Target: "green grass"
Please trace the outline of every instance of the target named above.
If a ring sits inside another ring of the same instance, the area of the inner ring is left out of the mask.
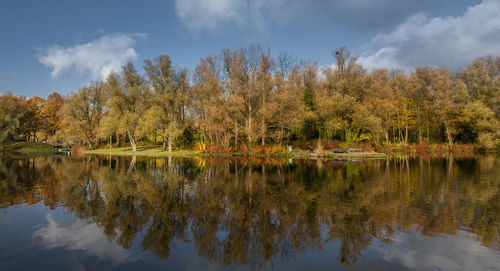
[[[229,153],[199,153],[189,150],[176,150],[171,152],[163,151],[161,146],[143,146],[137,147],[137,151],[135,153],[131,147],[127,147],[107,149],[101,149],[82,151],[83,154],[109,155],[126,156],[138,156],[161,157],[169,156],[182,157],[193,157],[197,156],[210,157],[232,157],[236,156],[255,157],[293,158],[325,158],[329,159],[342,158],[379,158],[386,157],[386,155],[381,153],[359,153],[339,154],[325,153],[321,155],[316,155],[305,152],[293,152],[289,154],[275,154],[273,155],[257,154]]]
[[[15,143],[9,144],[0,148],[0,151],[5,152],[15,153],[29,155],[48,155],[52,154],[57,153],[58,150],[54,147],[48,144],[43,143],[21,142],[17,142]]]
[[[82,153],[87,154],[113,155],[131,155],[160,157],[165,156],[193,156],[198,155],[192,151],[182,150],[178,150],[171,152],[163,151],[161,146],[138,146],[136,152],[133,151],[131,147],[126,147],[107,149],[105,148],[101,149],[81,151]]]

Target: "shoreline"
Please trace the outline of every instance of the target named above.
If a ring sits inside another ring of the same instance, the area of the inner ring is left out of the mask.
[[[92,150],[80,150],[76,152],[85,155],[100,155],[123,156],[160,157],[224,157],[228,158],[233,157],[279,158],[284,159],[346,159],[353,158],[351,159],[387,158],[395,155],[408,154],[454,154],[467,153],[471,154],[498,153],[498,150],[450,150],[440,149],[418,150],[386,149],[382,149],[378,151],[366,152],[336,153],[325,151],[319,154],[303,151],[295,151],[290,153],[274,154],[225,153],[215,153],[197,152],[192,150],[182,149],[176,150],[172,152],[163,151],[161,146],[157,145],[150,145],[148,146],[139,146],[137,151],[133,152],[131,147],[108,148],[104,148]],[[12,153],[31,156],[52,155],[61,153],[60,149],[49,144],[43,143],[34,143],[18,142],[9,144],[0,148],[0,153]]]
[[[15,143],[10,143],[0,147],[0,153],[12,153],[16,154],[32,156],[45,155],[51,155],[56,154],[59,152],[58,148],[52,145],[46,143],[26,142],[13,142]]]
[[[324,159],[334,159],[357,158],[385,158],[389,156],[385,153],[371,152],[334,153],[327,153],[319,155],[318,154],[303,152],[299,152],[287,154],[256,154],[234,153],[199,153],[189,150],[179,150],[171,152],[164,151],[159,147],[154,147],[149,146],[145,147],[138,147],[137,151],[133,152],[131,147],[127,147],[108,149],[101,149],[82,151],[79,153],[87,155],[100,155],[123,156],[133,156],[156,157],[166,157],[170,156],[175,157],[245,157],[268,158],[300,159],[315,159],[319,158]]]

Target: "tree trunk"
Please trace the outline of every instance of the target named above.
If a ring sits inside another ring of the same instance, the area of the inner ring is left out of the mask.
[[[261,125],[261,146],[264,147],[265,143],[266,134],[265,127],[265,121],[263,121]]]
[[[281,121],[280,133],[279,138],[279,145],[282,146],[282,144],[284,133],[283,121]]]
[[[421,118],[420,107],[417,112],[418,112],[418,130],[419,144],[422,144],[422,122]]]
[[[265,143],[266,135],[266,120],[265,113],[263,114],[261,114],[262,119],[261,126],[261,147],[264,147]],[[262,108],[266,109],[266,97],[265,92],[262,97]]]
[[[137,147],[135,139],[134,139],[130,133],[128,133],[130,142],[133,150],[135,152],[137,151]]]
[[[235,122],[235,128],[234,143],[234,151],[237,152],[238,150],[238,125],[236,121]]]
[[[110,136],[109,139],[109,147],[111,150],[112,146],[112,136]]]
[[[393,137],[393,143],[396,142],[396,129],[395,125],[392,125],[392,129],[393,135],[392,133]],[[398,126],[399,127],[399,123]],[[399,128],[397,129],[399,130]]]
[[[409,130],[408,123],[408,114],[406,114],[405,119],[405,132],[404,145],[407,145],[408,139],[408,128]]]
[[[162,136],[162,144],[163,142],[162,146],[162,150],[165,151],[166,149],[166,145],[167,141],[166,143],[166,137],[164,136]]]
[[[425,143],[430,144],[430,132],[429,121],[427,121],[426,125],[427,141],[427,142]]]
[[[249,105],[249,109],[248,124],[248,136],[247,134],[249,146],[249,152],[252,148],[252,135],[251,137],[252,129],[252,109],[251,105]]]
[[[453,138],[451,134],[451,130],[448,124],[446,124],[446,129],[447,137],[449,145],[453,145]]]
[[[216,153],[219,153],[219,134],[218,132],[219,128],[220,127],[216,126],[215,138],[216,144]]]
[[[279,145],[282,146],[282,143],[284,135],[284,127],[283,112],[284,108],[283,106],[283,102],[281,102],[280,105],[280,128],[279,141]]]
[[[398,137],[399,143],[403,141],[402,133],[401,129],[402,131],[402,118],[400,112],[398,112],[398,126],[397,124]]]
[[[173,140],[172,136],[168,136],[168,151],[171,152],[172,152],[172,146]]]

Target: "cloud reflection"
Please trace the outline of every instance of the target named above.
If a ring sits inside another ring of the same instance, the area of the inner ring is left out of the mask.
[[[108,240],[97,225],[93,224],[88,224],[81,220],[79,220],[69,225],[61,225],[61,223],[56,220],[52,214],[46,214],[48,225],[34,232],[33,236],[37,238],[41,238],[42,245],[47,249],[52,249],[60,247],[63,247],[69,250],[83,250],[88,254],[97,257],[102,260],[110,260],[112,263],[117,264],[133,260],[131,252],[125,249],[114,242]]]
[[[477,242],[468,234],[460,230],[456,236],[452,236],[444,235],[430,239],[417,234],[400,233],[394,240],[394,243],[390,246],[384,246],[377,248],[383,259],[392,262],[399,262],[408,269],[421,270],[500,270],[500,259],[496,251],[484,246]]]

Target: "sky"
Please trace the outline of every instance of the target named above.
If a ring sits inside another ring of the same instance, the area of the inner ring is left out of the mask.
[[[141,72],[144,60],[168,53],[175,65],[192,70],[203,56],[218,54],[223,48],[240,49],[256,43],[265,48],[271,48],[272,54],[288,53],[298,60],[316,61],[319,66],[326,67],[334,62],[331,52],[341,46],[347,46],[369,70],[376,68],[393,68],[409,71],[417,66],[447,67],[457,72],[478,57],[488,55],[500,55],[500,0],[310,0],[145,0],[141,1],[123,0],[96,0],[78,1],[56,0],[3,0],[0,4],[0,93],[10,92],[19,95],[44,97],[55,91],[64,94],[77,90],[93,80],[102,80],[112,71],[118,71],[128,61],[132,61]]]

